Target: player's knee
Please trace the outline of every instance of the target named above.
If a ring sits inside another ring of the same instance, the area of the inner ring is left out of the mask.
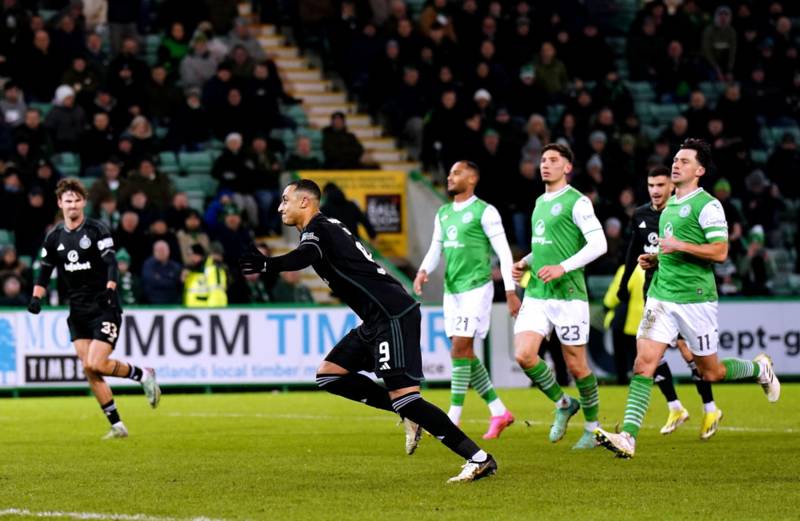
[[[707,368],[703,368],[698,366],[697,370],[702,380],[706,382],[718,382],[724,379],[724,367],[721,363],[717,367]]]
[[[95,366],[89,361],[83,361],[82,365],[84,374],[89,381],[95,380],[99,378],[99,373],[95,370]]]
[[[582,378],[588,375],[590,371],[586,361],[577,357],[565,357],[565,363],[569,372],[577,378]]]
[[[535,366],[538,362],[538,356],[534,353],[528,350],[524,349],[516,349],[515,352],[515,359],[519,366],[525,369]]]

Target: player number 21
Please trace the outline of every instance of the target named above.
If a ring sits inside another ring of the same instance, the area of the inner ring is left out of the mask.
[[[389,341],[384,341],[379,343],[379,352],[380,356],[379,361],[381,363],[386,362],[390,359],[389,345]]]

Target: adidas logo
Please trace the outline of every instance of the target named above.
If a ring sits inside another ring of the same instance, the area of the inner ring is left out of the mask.
[[[388,363],[384,362],[380,368],[380,370],[387,370],[391,369]]]
[[[65,247],[63,244],[59,244],[58,248],[57,246],[57,251],[62,251],[66,248]]]
[[[643,229],[646,228],[646,223],[643,221],[642,221],[639,226],[639,228]]]

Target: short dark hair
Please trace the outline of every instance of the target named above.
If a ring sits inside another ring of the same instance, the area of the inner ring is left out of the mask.
[[[463,160],[459,162],[461,162],[479,178],[480,178],[481,173],[480,172],[480,168],[477,163],[474,162],[469,160]]]
[[[573,153],[568,146],[558,143],[551,143],[544,146],[542,150],[542,155],[546,152],[551,150],[555,151],[564,158],[571,163],[575,162]]]
[[[708,143],[701,139],[687,138],[680,147],[680,149],[692,150],[696,151],[697,161],[709,174],[712,164],[712,158],[711,149]]]
[[[87,191],[81,182],[77,178],[69,177],[60,180],[57,184],[56,191],[56,196],[59,200],[64,193],[73,192],[78,195],[83,199],[87,199]]]
[[[294,187],[296,191],[303,191],[313,196],[317,201],[321,200],[321,191],[318,185],[313,181],[309,179],[300,179],[288,184],[287,187]]]
[[[658,165],[649,170],[648,177],[654,177],[665,176],[669,177],[671,174],[671,170],[667,167],[663,165]]]

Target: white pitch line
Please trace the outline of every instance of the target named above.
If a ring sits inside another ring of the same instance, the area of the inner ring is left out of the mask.
[[[344,416],[301,414],[249,413],[191,412],[187,413],[171,412],[167,416],[178,417],[221,418],[253,418],[299,420],[341,420]],[[780,433],[799,433],[800,429],[796,428],[774,428],[731,426],[723,424],[718,427],[722,430],[737,432]],[[346,416],[350,420],[377,421],[386,421],[386,417],[378,414],[373,416]],[[553,422],[522,419],[518,422],[533,426],[549,426]],[[461,423],[485,423],[487,420],[473,419],[461,420]],[[642,427],[646,429],[661,429],[660,425],[649,424]]]
[[[38,511],[33,511],[26,509],[9,508],[9,509],[0,510],[0,517],[10,517],[14,516],[23,517],[52,518],[62,518],[82,520],[99,520],[122,521],[225,521],[206,517],[178,518],[153,516],[145,514],[111,514],[87,512]]]

